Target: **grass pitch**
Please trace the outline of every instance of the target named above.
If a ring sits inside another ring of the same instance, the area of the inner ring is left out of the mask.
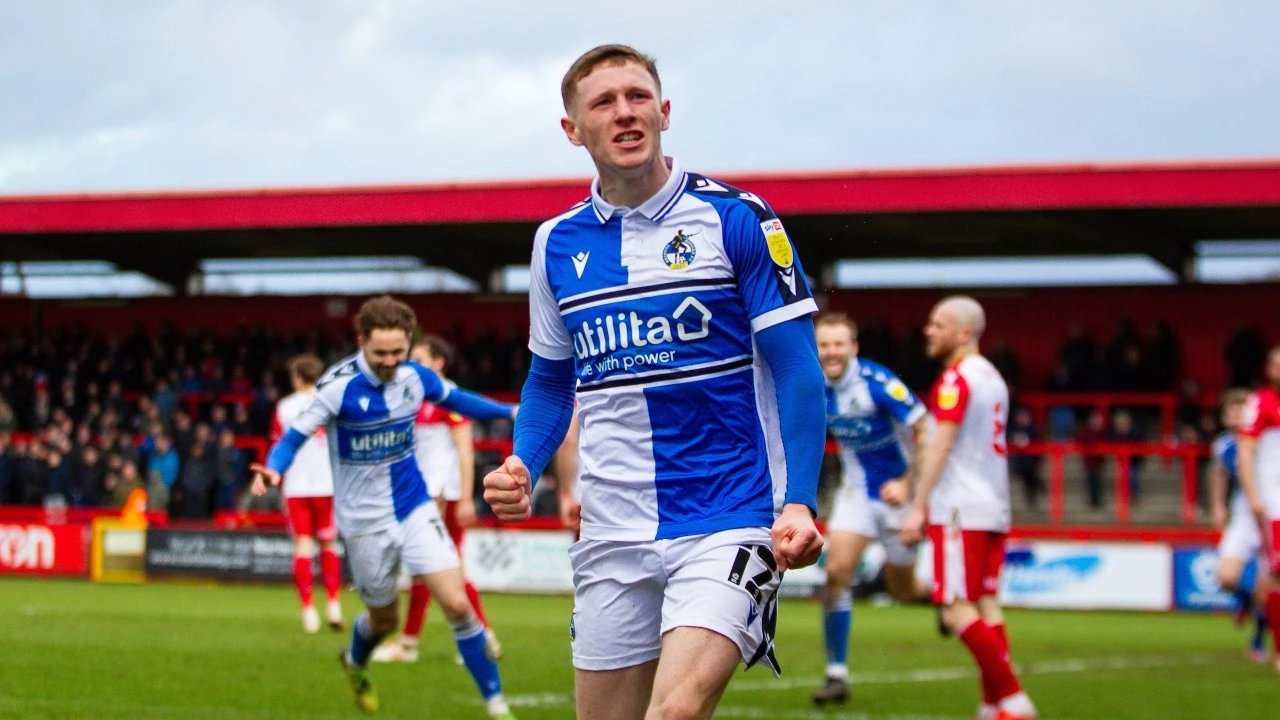
[[[79,582],[0,579],[0,717],[28,720],[276,719],[347,720],[363,716],[353,705],[335,657],[348,638],[326,631],[310,637],[301,632],[293,591],[283,587],[222,587],[187,585],[107,586]],[[1013,611],[1008,614],[1014,659],[1045,720],[1192,719],[1257,720],[1280,717],[1280,677],[1268,666],[1253,665],[1244,657],[1245,637],[1222,615],[1045,612]],[[736,675],[715,717],[841,720],[962,720],[972,716],[979,688],[967,654],[958,642],[939,640],[930,608],[856,606],[852,654],[853,698],[844,708],[817,710],[807,696],[820,681],[823,667],[819,609],[812,603],[786,600],[780,611],[778,654],[786,674],[778,681],[762,668]],[[506,650],[501,665],[506,693],[521,720],[573,718],[568,637],[569,598],[489,595],[485,606]],[[436,608],[431,608],[418,664],[373,666],[384,719],[484,718],[483,708],[465,670],[453,663],[453,641]],[[354,593],[343,593],[349,620],[360,606]]]

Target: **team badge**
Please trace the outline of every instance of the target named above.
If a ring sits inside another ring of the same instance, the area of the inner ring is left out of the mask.
[[[672,270],[682,270],[687,268],[692,262],[696,256],[696,248],[689,235],[685,235],[681,228],[673,239],[667,243],[662,252],[662,258],[665,264]]]
[[[794,258],[790,241],[780,221],[775,218],[761,223],[770,256],[776,265],[783,269],[790,268],[794,262]]]
[[[938,407],[942,410],[952,410],[956,408],[959,402],[960,390],[958,385],[949,383],[941,387],[938,392]]]
[[[893,379],[885,387],[886,391],[890,397],[899,402],[906,402],[909,397],[909,392],[905,385],[898,379]]]

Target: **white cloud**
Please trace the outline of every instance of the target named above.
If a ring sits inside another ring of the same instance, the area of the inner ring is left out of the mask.
[[[214,0],[141,0],[110,4],[79,0],[0,4],[0,96],[10,98],[0,116],[0,192],[400,182],[586,175],[591,165],[559,133],[558,79],[573,57],[599,42],[628,42],[656,55],[675,114],[666,145],[693,168],[720,171],[1279,155],[1280,73],[1269,29],[1280,24],[1280,7],[1265,0],[1030,3],[1019,0],[921,0],[917,2],[693,3],[664,0],[643,7],[566,3],[328,0],[231,3]]]

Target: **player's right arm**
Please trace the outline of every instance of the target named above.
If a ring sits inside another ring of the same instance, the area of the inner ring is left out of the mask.
[[[919,473],[919,480],[914,497],[902,526],[902,539],[905,544],[912,544],[919,542],[923,539],[929,499],[931,494],[940,480],[959,431],[959,424],[951,421],[939,421],[922,455]]]
[[[548,280],[545,265],[545,247],[551,224],[545,224],[536,235],[532,257],[529,299],[531,324],[529,345],[532,355],[528,376],[521,393],[521,405],[513,430],[513,454],[498,468],[484,478],[484,497],[501,522],[524,521],[530,514],[530,499],[534,484],[565,438],[573,415],[577,378],[573,359],[571,338],[560,317],[558,306]]]
[[[331,421],[336,415],[339,405],[330,396],[334,392],[323,387],[315,396],[309,405],[303,410],[279,439],[272,445],[265,464],[254,464],[249,467],[254,473],[251,489],[252,494],[260,496],[266,492],[266,485],[278,486],[284,473],[292,464],[299,450],[308,438]]]
[[[1262,396],[1258,393],[1252,393],[1246,403],[1241,425],[1237,433],[1237,470],[1241,489],[1255,517],[1261,525],[1266,520],[1266,508],[1257,481],[1257,440],[1264,428],[1265,421],[1261,406]]]
[[[1215,444],[1213,458],[1209,473],[1210,489],[1210,508],[1211,520],[1214,528],[1220,531],[1225,527],[1228,516],[1227,503],[1228,475],[1218,450],[1217,444]]]
[[[901,537],[905,544],[919,543],[924,538],[924,527],[927,519],[930,496],[940,481],[959,432],[969,400],[969,388],[962,375],[956,369],[949,369],[935,390],[934,411],[936,425],[922,455],[915,496],[902,526]]]

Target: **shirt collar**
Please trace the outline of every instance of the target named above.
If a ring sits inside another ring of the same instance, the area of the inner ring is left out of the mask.
[[[356,360],[357,366],[366,379],[375,387],[383,386],[383,382],[374,371],[367,361],[362,349],[357,351]]]
[[[633,210],[656,223],[675,204],[685,185],[687,176],[675,158],[668,156],[663,156],[670,170],[670,175],[662,187],[650,198]],[[591,202],[598,221],[602,224],[606,223],[615,212],[629,213],[632,209],[609,204],[602,196],[600,189],[601,179],[597,176],[591,184]]]
[[[860,364],[858,359],[855,355],[851,359],[846,369],[839,378],[829,384],[833,387],[839,389],[846,389],[852,385],[860,374]]]

